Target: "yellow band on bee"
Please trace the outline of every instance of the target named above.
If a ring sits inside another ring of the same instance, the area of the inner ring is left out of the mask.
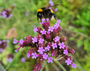
[[[54,10],[50,9],[51,13],[53,13],[53,11]]]
[[[42,9],[38,9],[37,12],[43,12],[43,10]]]

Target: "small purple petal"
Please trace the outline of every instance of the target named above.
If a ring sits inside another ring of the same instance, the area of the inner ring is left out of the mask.
[[[46,62],[51,63],[49,62],[53,63],[53,60],[52,62],[53,58],[51,57],[47,59],[49,60]]]
[[[2,44],[2,41],[0,41],[0,44]]]
[[[61,20],[59,20],[61,19],[57,20],[57,23],[60,24]]]
[[[15,38],[13,42],[15,44],[18,42]]]
[[[21,44],[22,45],[24,41],[22,40],[24,39],[20,39],[19,44]]]
[[[76,64],[73,63],[72,66],[72,68],[76,68]]]
[[[68,59],[64,62],[68,64],[67,65],[71,64],[72,60],[71,61],[69,57]]]
[[[17,53],[17,50],[14,51]]]
[[[28,52],[27,55],[28,59],[30,56],[30,54]]]
[[[49,3],[52,7],[53,5],[53,4],[52,0],[49,0]]]
[[[24,57],[22,57],[20,61],[23,62],[25,62],[26,58]]]

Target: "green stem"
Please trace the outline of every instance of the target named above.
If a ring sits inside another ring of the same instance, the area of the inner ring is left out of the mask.
[[[49,71],[47,63],[46,64],[45,66],[46,70],[44,71]]]
[[[56,60],[54,60],[55,63],[59,65],[59,67],[64,71],[68,71],[62,66],[64,65],[60,65],[62,64]]]
[[[43,61],[43,63],[40,71],[43,71],[43,69],[46,63],[46,61]]]

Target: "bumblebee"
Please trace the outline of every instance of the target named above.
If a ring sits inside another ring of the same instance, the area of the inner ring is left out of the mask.
[[[40,18],[40,20],[44,17],[45,18],[49,18],[49,20],[56,19],[56,16],[53,12],[53,10],[46,7],[43,7],[37,10],[37,20],[39,20]]]

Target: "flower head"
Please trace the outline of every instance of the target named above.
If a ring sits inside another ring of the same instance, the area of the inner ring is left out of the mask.
[[[24,41],[22,40],[24,39],[20,39],[19,44],[21,44],[22,45]]]
[[[55,42],[59,42],[60,38],[61,37],[57,36],[54,38]]]
[[[3,52],[5,50],[1,48],[0,47],[0,52]]]
[[[59,25],[61,21],[59,20],[61,19],[57,20],[57,22]]]
[[[72,68],[76,68],[76,64],[72,63]]]
[[[56,43],[52,43],[52,45],[53,49],[57,48],[57,44]]]
[[[36,33],[38,30],[36,26],[34,26],[34,30],[32,30]]]
[[[53,4],[52,0],[49,0],[49,3],[52,7],[53,5]]]
[[[50,48],[49,44],[46,48],[45,46],[45,50],[48,50],[48,52]]]
[[[54,29],[58,29],[56,28],[60,27],[60,24],[56,23],[55,22]]]
[[[32,39],[33,44],[34,43],[37,42],[37,38],[35,37],[33,38]]]
[[[53,60],[52,62],[53,58],[51,57],[47,59],[49,60],[46,62],[51,63],[49,62],[53,63]]]
[[[30,54],[28,52],[27,55],[28,59],[30,56]]]
[[[44,53],[43,56],[44,59],[46,60],[48,58],[48,54]]]
[[[61,47],[58,48],[63,49],[64,49],[65,46],[64,43],[64,42],[57,44]]]
[[[38,52],[41,54],[43,54],[43,51],[46,51],[42,48],[44,47],[39,47]]]
[[[21,60],[21,62],[25,62],[26,58],[24,57],[22,57]]]
[[[42,44],[44,41],[44,39],[40,38],[39,40],[39,44],[40,42]]]
[[[40,31],[42,34],[43,35],[47,34],[46,33],[45,29],[44,29]]]
[[[2,44],[2,41],[0,41],[0,44]]]
[[[15,38],[13,42],[15,44],[18,42]]]
[[[67,65],[71,64],[72,60],[71,61],[69,57],[68,59],[64,62],[68,64]]]
[[[13,59],[10,57],[11,58],[7,58],[7,61],[11,63]]]
[[[66,48],[63,53],[63,54],[68,55],[68,52]]]
[[[50,25],[48,31],[49,31],[53,32],[53,28],[54,29],[52,25],[50,28]]]
[[[32,53],[32,58],[34,59],[35,57],[35,60],[38,56],[36,52],[34,53]]]

